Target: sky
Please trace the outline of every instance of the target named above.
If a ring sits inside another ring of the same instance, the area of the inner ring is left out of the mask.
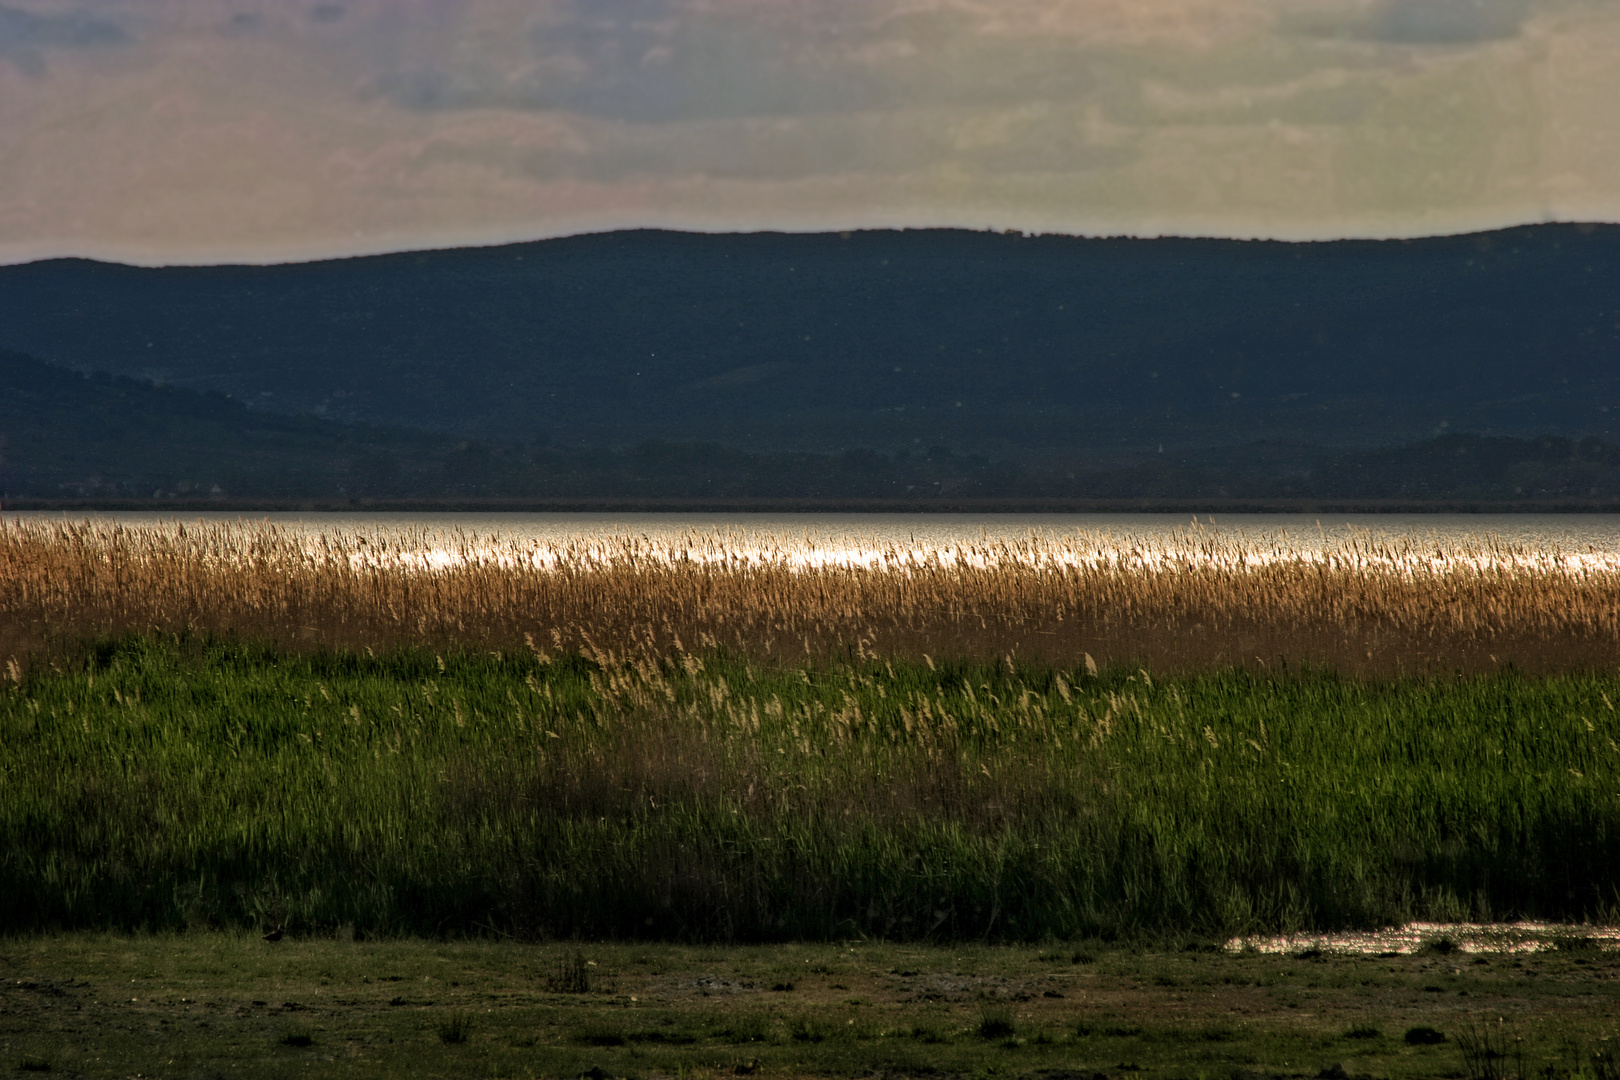
[[[635,226],[730,231],[946,226],[1086,235],[1174,235],[1308,239],[1434,235],[1542,221],[1620,221],[1620,0],[528,0],[0,0],[0,263],[74,254],[141,264],[264,262],[515,241]]]

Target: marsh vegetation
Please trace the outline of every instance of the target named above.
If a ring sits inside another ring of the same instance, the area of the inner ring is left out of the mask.
[[[229,525],[146,529],[13,521],[0,526],[0,621],[11,653],[0,708],[5,799],[0,804],[0,910],[10,928],[223,925],[406,932],[761,940],[871,935],[908,939],[1230,934],[1372,926],[1414,918],[1609,918],[1620,896],[1620,680],[1612,672],[1620,624],[1620,575],[1599,559],[1481,546],[1342,544],[1307,553],[1189,534],[1172,544],[1121,549],[1083,538],[917,552],[744,549],[711,539],[522,548],[463,537],[448,548]]]
[[[0,665],[122,633],[202,633],[293,649],[388,649],[403,645],[654,659],[715,650],[779,667],[869,658],[1019,663],[1125,665],[1163,673],[1312,666],[1360,677],[1512,668],[1527,673],[1609,670],[1620,660],[1620,565],[1594,552],[1531,551],[1486,540],[1465,543],[1356,537],[1311,549],[1193,529],[1162,543],[1082,535],[932,548],[881,545],[859,550],[830,550],[707,534],[667,542],[635,538],[550,545],[465,535],[437,539],[330,533],[314,538],[270,525],[206,524],[147,527],[0,519]]]
[[[0,1036],[21,1067],[127,1076],[131,1062],[246,1063],[247,1073],[441,1074],[461,1067],[554,1075],[957,1072],[1085,1066],[1091,1077],[1141,1069],[1400,1076],[1503,1076],[1504,1015],[1525,1035],[1511,1049],[1548,1079],[1613,1068],[1594,1036],[1615,1018],[1613,953],[1578,934],[1537,958],[1470,960],[1436,949],[1391,959],[1210,953],[1230,936],[1369,928],[1419,919],[1616,921],[1620,890],[1620,572],[1598,555],[1357,541],[1304,553],[1194,533],[1155,548],[1053,540],[929,551],[776,549],[707,540],[531,547],[463,538],[450,546],[239,527],[155,528],[0,523],[0,961],[22,975],[0,987]]]
[[[0,917],[10,928],[252,926],[302,933],[351,925],[369,933],[499,932],[516,936],[751,941],[872,936],[919,940],[1163,936],[1371,926],[1410,919],[1609,918],[1620,890],[1620,679],[1611,674],[1525,678],[1513,673],[1361,681],[1320,672],[1187,674],[998,663],[873,660],[778,667],[717,651],[647,661],[480,650],[299,653],[195,638],[125,637],[33,669],[0,694],[0,765],[8,784],[0,813]]]

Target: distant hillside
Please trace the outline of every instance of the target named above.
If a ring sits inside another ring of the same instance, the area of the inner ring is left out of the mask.
[[[1620,447],[1595,438],[1576,440],[1558,436],[1527,438],[1456,433],[1399,446],[1361,450],[1346,450],[1266,442],[1191,453],[1141,456],[1138,463],[1078,474],[1074,482],[1094,498],[1159,498],[1190,502],[1221,498],[1429,503],[1474,503],[1620,501]]]
[[[311,418],[256,412],[220,394],[168,387],[102,373],[86,376],[18,353],[0,350],[0,496],[115,499],[185,496],[334,497],[353,491],[400,494],[438,483],[442,457],[455,443],[441,436],[380,430]]]
[[[1067,472],[1109,454],[1120,465],[1139,453],[1278,442],[1359,449],[1402,444],[1452,431],[1620,440],[1620,227],[1550,226],[1421,241],[1296,244],[1182,240],[1095,240],[940,231],[714,236],[635,231],[508,246],[269,267],[142,269],[66,260],[0,269],[0,343],[63,364],[228,394],[260,413],[306,414],[500,443],[631,447],[649,440],[718,443],[753,452],[924,451],[933,446]]]
[[[1347,451],[1272,441],[1190,452],[1140,453],[1126,460],[1100,454],[1087,466],[1022,465],[935,447],[923,452],[757,453],[709,443],[648,442],[623,450],[464,440],[437,434],[259,412],[222,396],[102,374],[87,376],[13,352],[0,351],[0,500],[71,500],[85,503],[316,500],[332,505],[353,501],[538,500],[846,500],[928,506],[1025,499],[1033,503],[1150,500],[1187,507],[1230,499],[1508,503],[1525,501],[1620,502],[1620,447],[1595,439],[1485,437],[1459,433],[1395,448]]]

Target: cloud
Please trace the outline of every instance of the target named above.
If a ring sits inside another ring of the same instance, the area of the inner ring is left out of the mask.
[[[1395,43],[1422,45],[1448,45],[1469,44],[1517,36],[1531,9],[1530,0],[1390,0],[1376,11],[1369,25],[1370,35],[1377,40]]]
[[[1089,168],[1097,152],[1071,118],[1082,110],[1121,123],[1161,124],[1168,116],[1157,107],[1181,96],[1193,105],[1172,110],[1178,123],[1202,113],[1229,122],[1352,123],[1390,91],[1403,57],[1335,54],[1333,42],[1366,41],[1404,45],[1475,45],[1516,35],[1531,12],[1532,0],[1385,0],[1334,7],[1278,0],[825,0],[799,6],[746,0],[553,0],[493,33],[474,18],[449,19],[410,49],[389,51],[366,81],[371,91],[419,114],[501,110],[565,113],[632,126],[740,121],[740,137],[757,137],[749,122],[759,118],[848,117],[852,132],[874,114],[921,117],[933,110],[956,109],[964,127],[985,130],[984,110],[1000,110],[1007,129],[1027,132],[1023,145],[1001,139],[1000,156],[985,166],[996,172],[1060,168],[1068,146],[1078,168]],[[620,153],[621,139],[608,139],[609,157]]]
[[[632,123],[669,123],[683,120],[850,111],[880,106],[893,100],[889,78],[876,66],[853,63],[815,40],[814,25],[828,22],[826,12],[784,26],[781,18],[746,17],[675,0],[625,0],[610,5],[587,0],[566,0],[543,7],[505,41],[480,40],[476,26],[463,23],[451,32],[465,34],[459,49],[420,48],[377,76],[372,86],[400,106],[419,111],[502,108],[568,112]],[[851,26],[855,40],[870,46],[872,37]]]
[[[1588,0],[1376,0],[1372,2],[1342,6],[1299,6],[1287,11],[1283,23],[1310,36],[1376,42],[1407,46],[1462,46],[1477,45],[1519,37],[1532,17],[1559,9],[1583,6]]]
[[[373,43],[377,68],[366,85],[400,107],[423,113],[490,109],[558,111],[633,124],[862,113],[944,106],[1020,106],[1034,102],[1078,100],[1098,88],[1094,60],[1120,31],[1107,18],[1090,34],[1071,17],[1052,22],[1053,11],[1025,0],[1009,0],[984,8],[948,0],[818,0],[813,4],[774,4],[737,0],[630,0],[610,5],[591,0],[558,0],[510,20],[499,34],[465,11],[403,48]]]
[[[0,59],[8,60],[31,74],[40,74],[44,67],[43,55],[47,50],[92,48],[122,43],[128,39],[127,33],[118,25],[81,10],[62,14],[39,14],[0,4]]]
[[[1610,0],[454,0],[0,0],[0,261],[46,254],[106,254],[143,261],[283,258],[506,240],[634,225],[723,229],[951,225],[1079,232],[1300,237],[1404,235],[1544,219],[1620,215],[1620,66],[1620,4]],[[53,50],[73,50],[38,79]]]

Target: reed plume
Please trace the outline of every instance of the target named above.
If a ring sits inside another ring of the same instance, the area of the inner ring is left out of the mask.
[[[836,657],[1018,659],[1055,663],[1133,664],[1161,671],[1286,664],[1328,666],[1348,674],[1494,669],[1508,663],[1527,671],[1606,669],[1620,659],[1620,568],[1593,553],[1536,552],[1485,539],[1464,543],[1358,537],[1305,552],[1285,543],[1189,531],[1158,544],[1080,535],[930,548],[875,545],[847,552],[696,533],[669,543],[631,537],[553,545],[456,533],[447,537],[305,534],[262,523],[151,526],[12,520],[0,522],[0,669],[87,638],[134,632],[190,632],[266,641],[285,647],[379,648],[403,644],[652,655],[720,648],[742,656],[785,663]]]

